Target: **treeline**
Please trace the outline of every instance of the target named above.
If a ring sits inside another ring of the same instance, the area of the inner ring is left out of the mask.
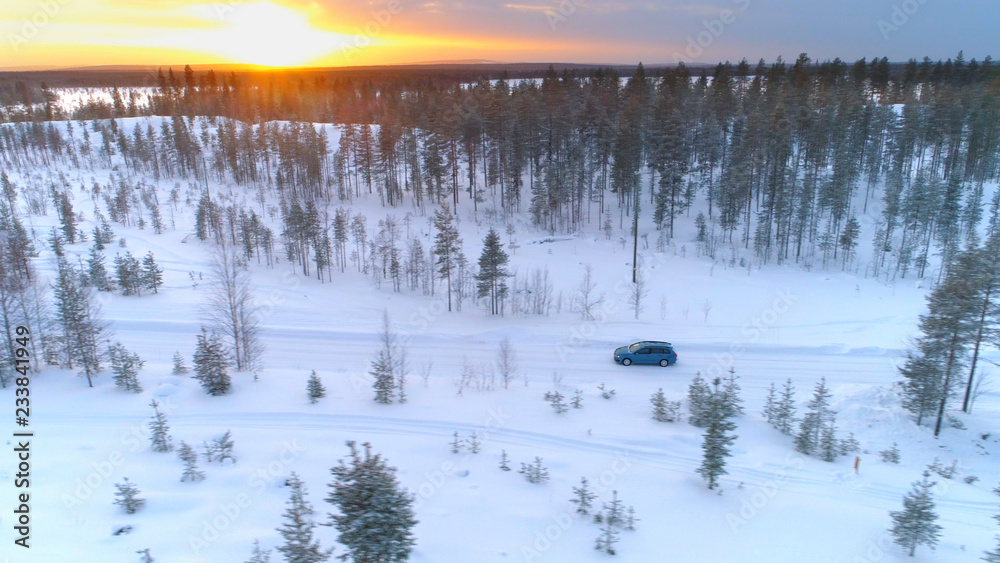
[[[912,60],[896,71],[886,59],[814,63],[804,54],[794,62],[722,64],[697,74],[683,65],[648,75],[642,65],[625,81],[614,70],[548,72],[540,81],[481,80],[473,84],[439,82],[285,81],[272,77],[266,85],[234,74],[222,79],[211,73],[161,74],[148,106],[140,111],[119,96],[102,110],[110,119],[67,130],[37,120],[0,128],[0,160],[18,168],[63,160],[82,167],[108,166],[118,154],[129,168],[157,177],[229,180],[280,196],[282,217],[296,217],[295,209],[376,196],[387,207],[468,203],[494,223],[526,210],[537,227],[552,232],[571,232],[593,224],[608,233],[636,212],[655,221],[660,249],[675,236],[675,221],[700,200],[705,209],[696,220],[698,249],[714,258],[722,245],[750,256],[757,264],[794,262],[809,267],[861,268],[856,258],[864,216],[874,218],[871,260],[864,265],[866,275],[890,277],[925,276],[935,255],[947,264],[982,220],[987,183],[996,180],[1000,166],[1000,74],[991,59],[966,61],[961,53],[948,61]],[[116,119],[136,112],[167,116],[160,126],[120,127]],[[311,122],[343,122],[338,140]],[[92,106],[73,117],[94,118]]]

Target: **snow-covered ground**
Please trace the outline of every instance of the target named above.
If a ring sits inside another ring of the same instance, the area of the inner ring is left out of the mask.
[[[697,257],[687,229],[667,252],[641,251],[650,294],[637,321],[623,291],[631,277],[631,250],[597,232],[551,237],[518,221],[512,267],[547,268],[564,306],[550,316],[494,318],[467,303],[464,312],[448,312],[443,297],[379,289],[351,269],[325,284],[302,276],[282,257],[276,268],[250,267],[257,300],[263,307],[264,368],[255,382],[249,373],[234,374],[234,390],[225,397],[210,397],[189,377],[171,376],[171,357],[178,350],[190,361],[206,301],[209,247],[191,236],[194,210],[181,205],[174,213],[177,227],[162,234],[114,225],[136,257],[152,250],[166,272],[160,294],[131,297],[101,294],[103,309],[116,338],[145,361],[139,396],[118,391],[105,373],[92,389],[72,372],[49,368],[32,379],[32,547],[28,556],[12,545],[13,460],[10,438],[0,468],[2,550],[14,561],[134,561],[146,547],[158,561],[235,562],[247,560],[254,538],[272,550],[288,493],[283,481],[293,470],[304,479],[319,521],[326,521],[328,472],[347,451],[345,440],[368,441],[398,469],[401,483],[417,496],[414,562],[595,561],[607,559],[592,548],[599,526],[573,512],[570,489],[584,476],[596,485],[602,503],[614,489],[640,520],[635,531],[623,532],[616,559],[625,562],[682,561],[972,561],[993,545],[999,499],[989,492],[1000,480],[1000,393],[984,394],[971,416],[959,416],[967,429],[946,428],[940,439],[910,421],[893,390],[897,363],[923,309],[927,289],[914,282],[889,285],[848,273],[773,266],[749,270]],[[695,470],[701,462],[701,430],[682,422],[664,425],[650,419],[649,396],[661,387],[670,400],[684,399],[694,373],[723,376],[731,367],[739,378],[747,411],[741,418],[721,495],[707,489]],[[851,456],[829,463],[795,454],[790,439],[769,427],[760,415],[768,385],[793,379],[801,409],[821,376],[831,385],[840,435],[852,432],[862,445],[857,473]],[[889,514],[935,456],[946,464],[958,459],[959,475],[934,489],[943,533],[936,552],[918,548],[916,560],[891,542]],[[208,478],[196,484],[179,482],[182,466],[176,455],[150,452],[146,436],[153,398],[166,410],[174,441],[197,445],[231,429],[239,462],[233,465],[201,464]],[[407,404],[376,405],[368,372],[384,310],[408,346],[412,367]],[[521,368],[508,390],[484,380],[459,394],[458,377],[466,363],[487,375],[502,338],[509,337]],[[612,348],[641,339],[673,341],[680,361],[668,368],[615,365]],[[567,304],[588,263],[607,301],[596,321],[581,321]],[[537,486],[497,467],[503,449],[514,468],[541,456],[552,480]],[[127,477],[139,486],[147,506],[132,516],[113,506],[114,484]],[[463,207],[460,227],[467,257],[477,258],[488,226]],[[584,408],[557,415],[541,396],[556,387],[566,396],[582,390]],[[453,454],[448,445],[454,433],[481,436],[482,452]],[[310,370],[318,371],[329,396],[311,405],[304,390]],[[415,213],[410,232],[433,239],[426,218],[408,206],[393,213]],[[899,466],[881,462],[877,453],[896,441],[903,457]],[[89,194],[74,190],[74,205],[93,227]],[[387,212],[364,201],[354,207],[375,222]],[[56,217],[30,217],[42,241]],[[320,526],[316,534],[324,547],[334,546],[334,529]],[[107,180],[107,171],[83,172],[84,184]],[[36,259],[39,270],[52,273],[51,251]],[[68,246],[68,253],[86,255],[89,242]],[[617,393],[605,401],[597,388],[602,382]],[[11,406],[13,391],[0,391]],[[112,534],[128,524],[131,534]],[[118,247],[107,247],[108,263]]]

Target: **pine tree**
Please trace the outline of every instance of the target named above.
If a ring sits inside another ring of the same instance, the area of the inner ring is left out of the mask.
[[[564,414],[569,409],[563,401],[564,397],[561,393],[556,391],[552,392],[546,393],[545,397],[557,414]]]
[[[87,377],[89,386],[93,388],[93,378],[101,369],[101,355],[99,345],[106,329],[99,306],[95,303],[92,292],[81,286],[79,273],[66,261],[65,257],[60,257],[57,261],[57,280],[53,290],[55,300],[57,321],[61,332],[62,355],[67,368],[72,369],[75,361],[81,367],[81,375]]]
[[[142,555],[141,563],[154,563],[155,559],[151,556],[149,547],[142,550],[137,550],[136,553]]]
[[[612,500],[603,504],[603,513],[598,520],[604,525],[601,528],[601,534],[597,539],[595,547],[597,550],[610,555],[616,554],[615,545],[619,540],[618,529],[622,527],[624,522],[624,516],[621,501],[618,500],[617,491],[613,491]]]
[[[496,230],[491,228],[484,241],[484,248],[478,263],[480,271],[476,274],[477,286],[477,297],[482,298],[488,298],[490,314],[503,316],[503,304],[508,292],[506,280],[510,275],[506,269],[509,258],[507,254],[503,249],[500,237]]]
[[[818,452],[820,456],[824,461],[833,462],[839,454],[840,450],[840,444],[836,437],[836,428],[832,419],[828,424],[822,428]]]
[[[436,211],[433,220],[434,227],[437,231],[433,253],[436,257],[437,273],[445,279],[447,286],[448,310],[452,312],[452,292],[453,282],[452,277],[456,270],[458,265],[462,242],[457,229],[454,224],[454,219],[447,205]]]
[[[197,454],[192,447],[182,440],[178,452],[178,456],[184,464],[184,470],[181,479],[182,483],[189,481],[194,482],[200,481],[205,478],[205,474],[197,468]]]
[[[189,368],[185,365],[183,357],[179,351],[176,351],[173,357],[173,362],[172,375],[183,375],[189,372]]]
[[[540,484],[548,481],[549,477],[548,470],[544,467],[542,458],[536,456],[533,463],[529,464],[522,463],[519,471],[530,484]]]
[[[313,540],[313,532],[316,525],[311,517],[315,512],[306,497],[307,492],[303,483],[294,471],[288,479],[288,484],[291,488],[290,497],[286,503],[287,507],[283,515],[284,523],[277,530],[285,542],[276,548],[284,557],[288,563],[320,563],[329,559],[333,550],[323,550],[318,541]]]
[[[882,461],[889,463],[898,464],[900,461],[900,453],[898,449],[897,444],[894,442],[890,447],[885,450],[879,452],[880,457]]]
[[[197,336],[197,344],[194,359],[194,377],[198,380],[209,395],[217,396],[227,394],[231,387],[231,380],[228,374],[228,354],[219,336],[214,333],[209,334],[203,327],[202,334]]]
[[[145,500],[138,496],[140,492],[134,483],[131,483],[126,476],[123,483],[116,483],[115,486],[117,490],[115,494],[117,498],[114,503],[122,508],[127,514],[133,514],[142,508],[145,504]]]
[[[911,558],[919,545],[926,545],[932,548],[937,544],[941,528],[936,522],[937,516],[934,510],[934,504],[931,489],[936,483],[929,480],[930,472],[925,470],[921,481],[914,482],[912,490],[903,497],[903,510],[889,512],[894,524],[890,530],[896,543],[908,550]]]
[[[104,256],[96,244],[91,248],[87,263],[88,267],[87,275],[90,285],[99,291],[112,291],[112,284],[107,272],[104,262]]]
[[[689,423],[697,427],[706,427],[709,421],[706,412],[709,407],[708,403],[711,395],[711,391],[700,372],[697,372],[695,377],[689,387],[688,395]]]
[[[734,371],[731,367],[729,377],[724,380],[724,385],[722,390],[724,401],[724,405],[728,412],[728,417],[734,417],[744,415],[743,401],[740,395],[741,388],[737,382],[738,377],[734,375]]]
[[[816,386],[813,397],[807,406],[807,412],[801,422],[799,432],[795,439],[795,450],[808,456],[816,454],[821,446],[821,436],[824,429],[832,423],[835,413],[829,409],[831,395],[826,387],[824,376]]]
[[[789,435],[792,433],[792,428],[796,421],[795,416],[795,410],[794,389],[790,377],[786,382],[783,388],[781,397],[775,405],[774,418],[772,425],[784,434]]]
[[[150,251],[145,256],[142,262],[142,268],[139,276],[141,285],[144,289],[151,290],[155,293],[158,293],[158,287],[162,286],[163,280],[163,269],[156,263],[152,252]]]
[[[117,283],[122,292],[122,295],[141,295],[141,291],[143,287],[141,264],[130,252],[126,251],[124,256],[117,254],[114,261]]]
[[[325,501],[337,508],[339,514],[331,514],[331,522],[338,531],[338,541],[347,548],[346,556],[358,563],[400,562],[408,559],[415,543],[411,528],[417,524],[413,509],[413,496],[399,484],[395,468],[389,466],[379,454],[372,455],[370,443],[363,444],[364,454],[362,458],[353,441],[349,441],[350,455],[347,463],[342,459],[338,465],[330,470],[335,479],[329,484],[330,492]]]
[[[461,452],[464,445],[463,441],[459,438],[459,434],[456,430],[453,434],[453,439],[451,443],[451,453],[456,454]]]
[[[847,455],[859,452],[861,452],[861,447],[853,432],[849,433],[847,438],[840,440],[839,445],[839,455]]]
[[[481,444],[478,433],[474,431],[469,437],[467,441],[469,448],[470,453],[474,454],[478,454],[481,448]]]
[[[674,422],[679,419],[680,401],[668,401],[663,392],[661,387],[650,399],[653,409],[652,418],[658,422]]]
[[[139,358],[138,354],[130,353],[120,342],[116,342],[115,344],[109,347],[109,356],[114,380],[117,387],[125,392],[139,393],[143,390],[138,380],[138,374],[144,365],[144,362]]]
[[[393,402],[395,396],[396,384],[394,380],[391,362],[384,350],[379,350],[375,358],[372,362],[370,373],[374,379],[373,383],[373,387],[375,391],[375,401],[382,404],[389,404]]]
[[[253,549],[251,553],[251,558],[244,563],[270,563],[271,550],[263,550],[260,546],[259,541],[255,539]]]
[[[580,486],[572,488],[574,496],[570,500],[576,507],[576,513],[583,515],[587,515],[592,505],[593,500],[597,498],[597,494],[590,490],[588,480],[582,476]]]
[[[731,456],[730,447],[737,437],[731,434],[737,427],[731,419],[735,412],[732,408],[729,393],[724,389],[720,389],[720,382],[717,378],[714,383],[714,389],[707,398],[703,415],[707,422],[707,428],[703,438],[703,460],[701,466],[695,471],[707,481],[709,490],[714,490],[718,485],[718,478],[729,473],[725,470],[726,458]]]
[[[216,461],[221,463],[228,459],[235,464],[236,459],[233,453],[234,443],[231,437],[231,431],[227,430],[226,432],[214,439],[211,444],[206,444],[206,457],[208,462]]]
[[[326,390],[317,374],[313,369],[307,383],[307,393],[311,403],[314,404],[321,398],[326,397]]]
[[[770,385],[766,399],[765,406],[762,412],[762,415],[765,419],[767,423],[773,426],[775,421],[777,408],[776,399],[776,388],[773,381]]]
[[[976,332],[976,322],[979,317],[977,306],[983,287],[976,281],[982,278],[976,252],[968,251],[959,254],[950,265],[943,281],[928,296],[928,312],[920,317],[921,335],[900,371],[903,376],[903,405],[914,414],[919,425],[925,416],[936,412],[935,437],[940,434],[947,403],[960,381],[959,372]]]
[[[502,453],[499,465],[499,468],[504,471],[510,471],[511,469],[509,465],[509,459],[507,455],[505,450],[502,450]],[[457,453],[456,451],[452,453]]]
[[[153,420],[149,423],[150,431],[150,441],[152,450],[156,452],[168,452],[172,450],[172,439],[169,433],[169,426],[167,422],[166,415],[159,410],[159,405],[154,399],[150,404],[154,410]]]

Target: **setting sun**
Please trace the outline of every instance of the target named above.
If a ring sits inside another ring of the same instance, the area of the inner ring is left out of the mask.
[[[201,45],[204,50],[217,53],[234,62],[271,66],[294,66],[306,64],[316,59],[339,51],[349,46],[350,36],[321,30],[314,26],[307,15],[289,8],[268,2],[256,2],[234,7],[225,4],[197,6],[191,10],[200,17],[221,22],[222,29],[204,32],[204,41]]]

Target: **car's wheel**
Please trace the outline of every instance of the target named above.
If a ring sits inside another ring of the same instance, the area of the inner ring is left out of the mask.
[[[627,366],[631,365],[632,363],[631,359],[627,358],[624,358],[622,361],[622,365]]]
[[[661,361],[660,359],[659,365],[662,367],[667,367],[669,364],[668,360],[664,359],[662,359]]]

